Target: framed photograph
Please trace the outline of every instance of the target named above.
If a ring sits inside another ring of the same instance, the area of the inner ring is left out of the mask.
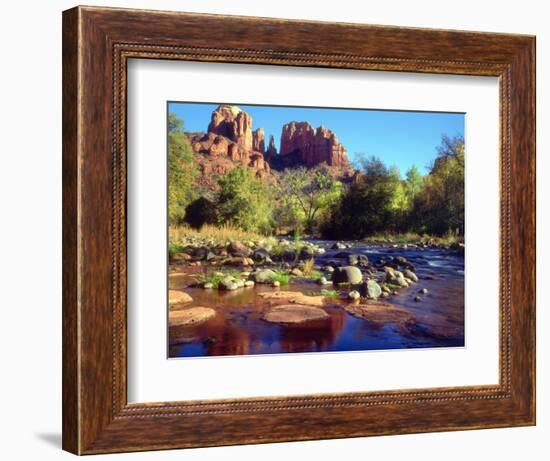
[[[77,454],[86,454],[531,425],[535,424],[535,39],[531,36],[87,7],[77,7],[63,13],[63,448]]]

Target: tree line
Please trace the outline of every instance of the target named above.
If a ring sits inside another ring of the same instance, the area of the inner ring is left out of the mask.
[[[397,166],[389,167],[377,157],[359,157],[359,172],[351,184],[344,184],[331,176],[325,164],[309,169],[303,167],[274,172],[272,178],[262,180],[255,177],[253,169],[239,167],[218,178],[216,190],[202,191],[195,184],[198,173],[194,161],[194,154],[183,129],[183,121],[170,113],[168,132],[168,211],[170,224],[186,223],[199,229],[203,224],[226,224],[246,230],[267,234],[289,233],[318,235],[333,239],[358,239],[381,233],[415,232],[421,234],[442,235],[448,233],[464,235],[464,139],[460,135],[453,138],[443,136],[436,157],[425,176],[413,165],[402,178]]]

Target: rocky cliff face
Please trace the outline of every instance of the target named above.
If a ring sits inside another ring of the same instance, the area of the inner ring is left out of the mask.
[[[210,123],[208,127],[208,133],[214,133],[223,136],[237,144],[246,150],[253,150],[252,118],[248,114],[236,106],[226,105],[220,105],[212,114]]]
[[[265,136],[264,129],[262,128],[258,128],[257,130],[253,131],[252,142],[252,149],[255,151],[263,153],[265,152]]]
[[[272,164],[277,161],[277,150],[275,146],[275,143],[273,135],[270,135],[269,144],[265,152],[265,156],[266,160]]]
[[[350,167],[346,150],[342,144],[340,144],[335,134],[330,130],[322,126],[318,128],[313,128],[308,122],[290,122],[282,127],[280,154],[282,162],[285,167],[294,166],[302,164],[310,168],[325,162],[329,167],[346,168]]]
[[[346,151],[332,131],[324,127],[314,128],[306,122],[291,122],[283,126],[281,138],[281,149],[278,155],[273,136],[271,134],[267,150],[265,146],[265,133],[263,128],[253,129],[253,121],[251,116],[237,106],[227,105],[219,105],[211,116],[211,120],[206,133],[186,133],[194,152],[202,155],[197,155],[197,161],[201,174],[201,182],[207,186],[214,183],[212,175],[222,175],[239,166],[246,166],[253,169],[257,177],[262,178],[270,177],[271,168],[282,169],[292,167],[305,166],[310,168],[326,162],[330,174],[345,180],[355,174],[349,164]]]
[[[186,133],[189,139],[194,152],[198,154],[197,161],[201,175],[200,182],[206,186],[210,186],[213,181],[211,175],[223,175],[239,166],[246,166],[253,169],[257,177],[262,178],[270,175],[270,165],[264,158],[265,145],[263,129],[252,131],[252,117],[237,106],[220,105],[212,114],[207,133]]]

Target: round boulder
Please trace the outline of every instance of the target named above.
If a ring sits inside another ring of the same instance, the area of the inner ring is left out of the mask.
[[[261,269],[259,270],[258,270],[252,274],[253,281],[256,283],[265,284],[272,283],[272,282],[276,275],[275,272],[269,269]]]
[[[231,277],[227,277],[219,282],[219,289],[223,290],[230,291],[236,290],[239,286],[237,282]]]
[[[382,293],[382,289],[378,283],[374,280],[369,280],[364,284],[362,285],[361,290],[362,294],[366,297],[370,299],[376,299],[380,297]]]
[[[332,276],[332,279],[335,284],[341,283],[358,284],[362,282],[362,274],[359,268],[352,266],[344,266],[342,267],[336,268]]]
[[[418,278],[416,274],[412,271],[408,269],[405,269],[403,272],[404,277],[413,281],[414,282],[418,282]]]
[[[350,265],[357,265],[359,261],[358,260],[358,256],[354,254],[349,254],[347,257],[349,266]]]

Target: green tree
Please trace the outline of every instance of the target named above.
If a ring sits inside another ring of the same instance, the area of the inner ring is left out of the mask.
[[[181,223],[185,215],[185,207],[195,198],[194,183],[197,173],[195,165],[194,153],[186,135],[183,130],[183,121],[174,114],[169,112],[168,119],[168,218],[170,224],[176,224]]]
[[[388,175],[386,180],[388,183],[388,189],[391,195],[390,205],[389,206],[391,211],[394,212],[394,222],[392,223],[394,227],[400,225],[405,213],[407,212],[409,204],[409,200],[404,183],[401,177],[398,167],[394,165],[388,169]]]
[[[285,210],[280,215],[288,214],[287,219],[294,224],[295,230],[299,232],[303,230],[310,232],[315,228],[319,214],[324,210],[336,203],[342,195],[343,189],[342,183],[334,179],[326,170],[322,164],[313,169],[308,169],[303,167],[284,170],[277,181],[281,207]]]
[[[416,165],[412,165],[406,172],[405,186],[405,190],[408,197],[411,205],[417,195],[422,191],[424,178]]]
[[[220,223],[227,223],[247,231],[258,231],[267,234],[272,230],[272,206],[270,190],[262,181],[255,177],[252,170],[246,167],[239,167],[221,177],[219,183],[220,188],[217,199],[219,218]]]
[[[168,115],[168,131],[171,132],[183,132],[183,120],[180,118],[174,113],[170,112]]]
[[[322,233],[331,238],[361,238],[371,234],[383,231],[395,231],[398,225],[403,198],[402,183],[398,170],[394,168],[388,169],[380,159],[373,157],[359,159],[363,172],[350,186],[338,204],[332,211],[330,218],[322,225]]]
[[[425,177],[424,186],[415,199],[411,220],[415,222],[420,231],[441,235],[450,232],[457,234],[464,234],[464,182],[465,150],[463,137],[459,136],[452,138],[443,135],[441,144],[437,149],[438,155],[433,163],[430,173]]]

